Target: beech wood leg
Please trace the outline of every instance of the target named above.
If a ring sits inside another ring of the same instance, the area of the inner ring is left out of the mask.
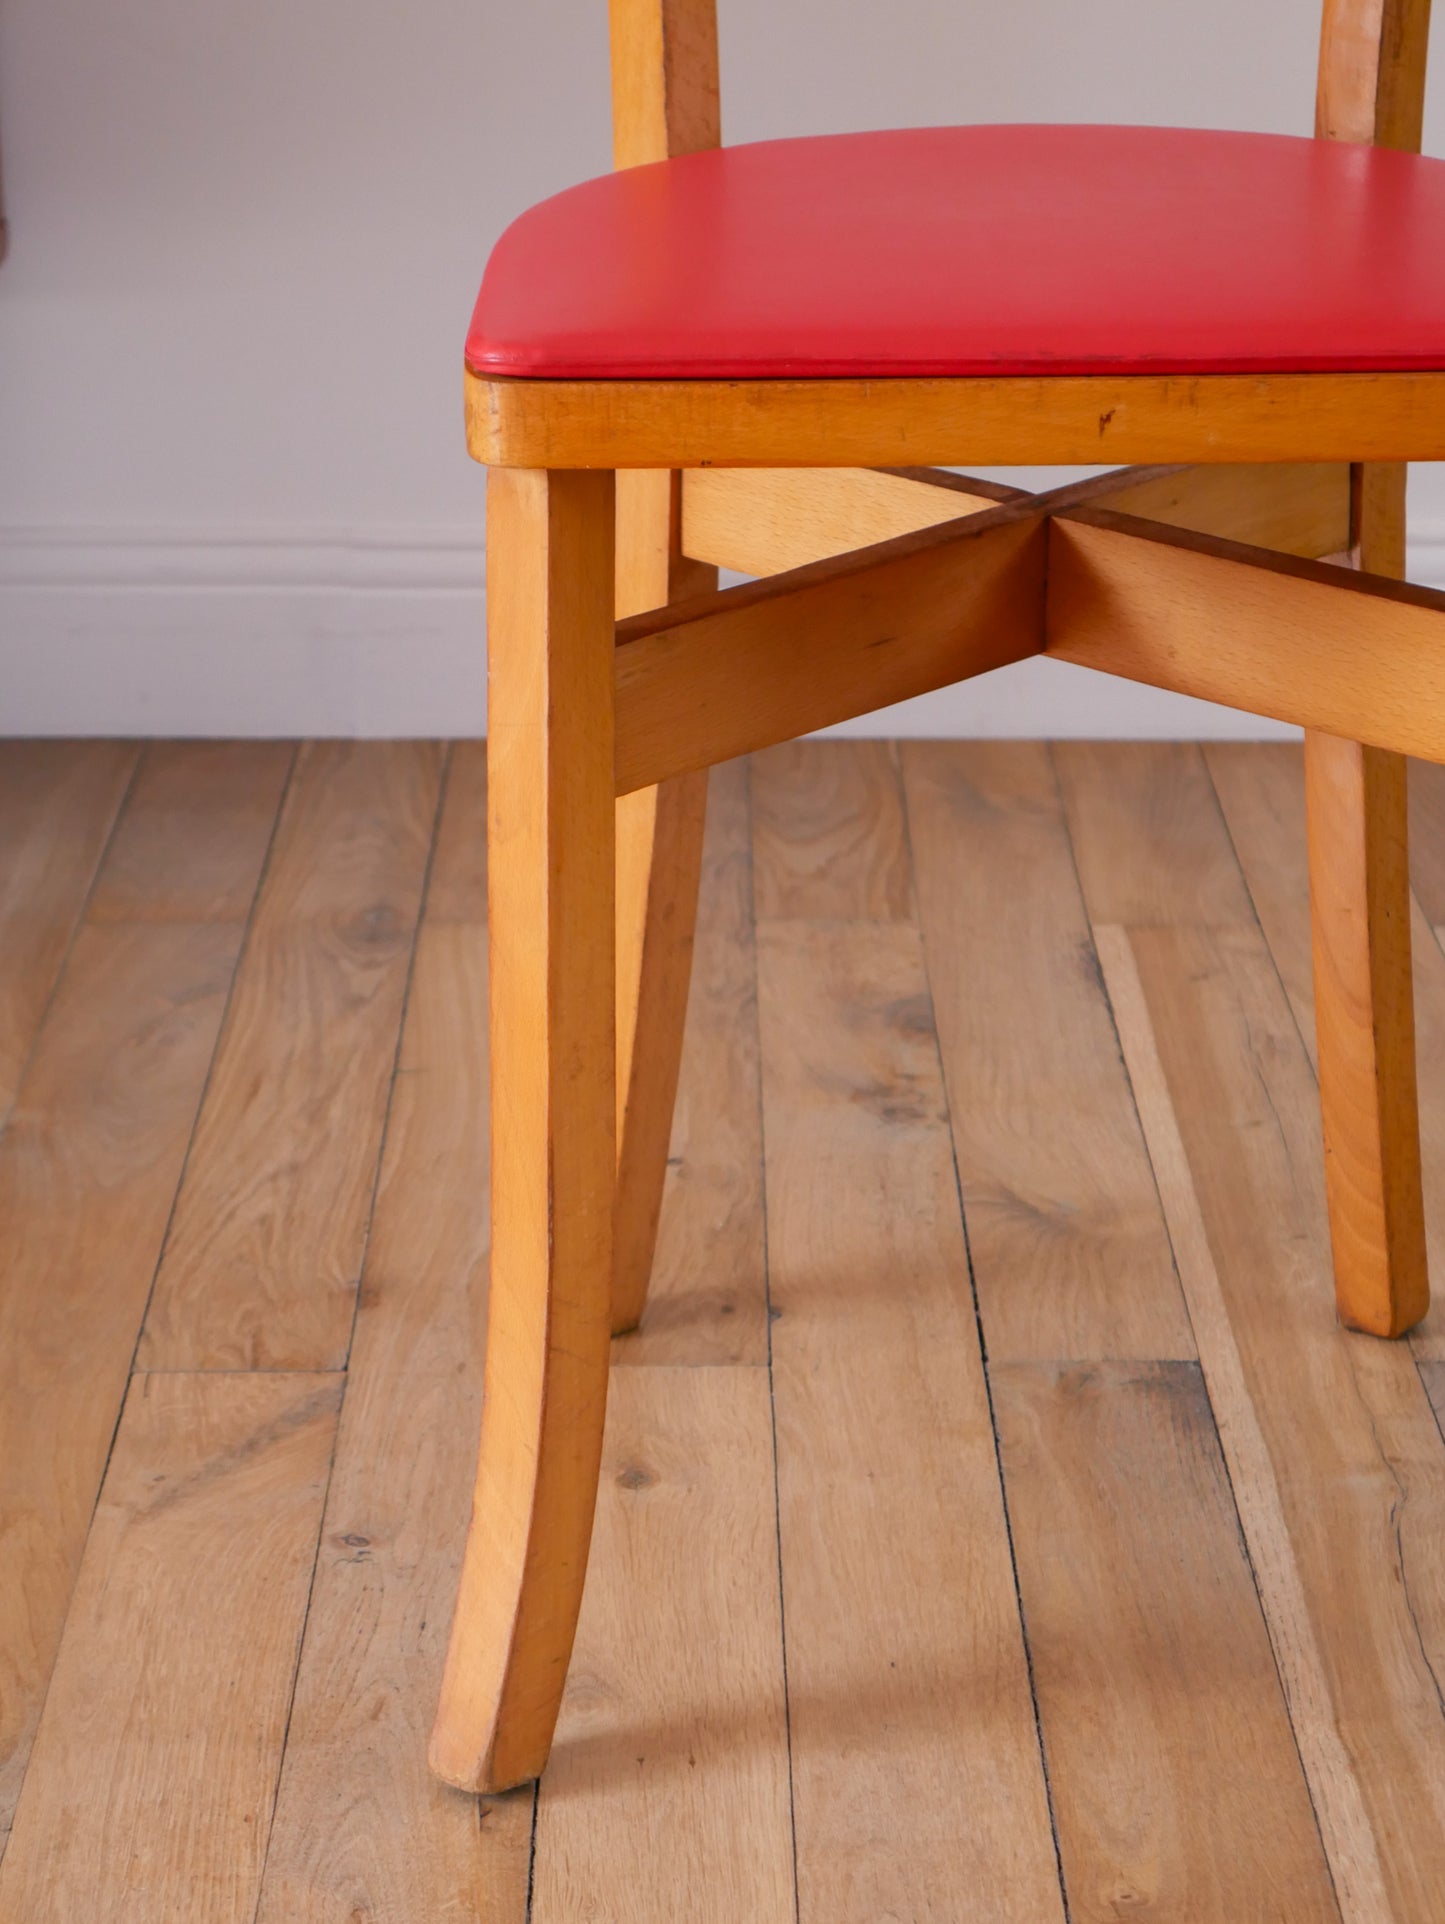
[[[606,1399],[614,1175],[614,1073],[613,476],[602,472],[493,471],[489,483],[489,892],[491,956],[492,1244],[484,1403],[477,1487],[430,1760],[441,1778],[471,1790],[500,1791],[540,1774],[548,1755],[572,1646],[591,1534]]]
[[[1329,1213],[1339,1315],[1347,1325],[1383,1336],[1399,1336],[1425,1316],[1429,1302],[1421,1180],[1411,962],[1404,758],[1311,731],[1306,746],[1316,1023]]]
[[[684,1035],[705,824],[707,773],[700,770],[624,796],[617,803],[616,997],[618,1150],[612,1321],[615,1334],[634,1328],[644,1310],[656,1243]],[[667,471],[633,470],[618,474],[616,613],[620,619],[715,589],[718,571],[682,556],[680,545],[680,477]]]
[[[613,1333],[628,1331],[639,1322],[645,1305],[657,1238],[684,1035],[700,877],[708,776],[701,770],[621,798],[617,804],[617,1108],[618,1152],[612,1311]]]
[[[1410,922],[1406,768],[1404,756],[1308,730],[1305,753],[1316,1021],[1329,1214],[1339,1315],[1346,1325],[1382,1336],[1400,1336],[1425,1316],[1429,1301],[1418,1117]],[[1363,568],[1399,578],[1404,572],[1404,467],[1357,468],[1354,482],[1356,543]]]

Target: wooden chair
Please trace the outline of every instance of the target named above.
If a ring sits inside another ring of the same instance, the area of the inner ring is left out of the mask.
[[[1304,725],[1320,1076],[1338,1307],[1348,1325],[1394,1337],[1425,1314],[1427,1289],[1415,1080],[1403,754],[1445,760],[1445,596],[1403,586],[1405,461],[1445,458],[1445,164],[1419,159],[1429,0],[1325,0],[1316,139],[1067,127],[933,130],[719,148],[714,0],[611,0],[617,172],[535,208],[506,234],[489,265],[467,353],[470,451],[488,466],[492,1164],[492,1278],[480,1471],[431,1762],[453,1784],[496,1791],[538,1775],[547,1760],[582,1593],[598,1473],[611,1337],[641,1315],[657,1224],[683,1027],[709,765],[1039,652]],[[916,463],[1158,463],[1036,497],[919,469]],[[717,593],[717,563],[765,578]]]

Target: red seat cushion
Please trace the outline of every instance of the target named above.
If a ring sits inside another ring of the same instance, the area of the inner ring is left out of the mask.
[[[699,154],[594,179],[538,205],[507,229],[489,262],[468,341],[467,362],[477,373],[546,378],[731,378],[1445,369],[1445,163],[1388,151],[1281,136],[1121,127],[1007,125],[928,129],[774,141]]]

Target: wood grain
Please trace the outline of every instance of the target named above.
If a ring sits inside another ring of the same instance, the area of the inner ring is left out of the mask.
[[[1017,496],[1017,490],[944,472],[869,468],[756,469],[695,468],[682,475],[682,546],[689,555],[747,575],[767,576],[984,510]]]
[[[1409,902],[1402,840],[1404,767],[1347,742],[1311,738],[1305,764],[1313,771],[1315,984],[1326,984],[1325,1008],[1326,1070],[1323,1086],[1327,1174],[1340,1314],[1348,1324],[1393,1336],[1420,1319],[1428,1303],[1415,1091],[1408,941],[1395,937],[1394,914]],[[1251,924],[1254,916],[1197,747],[1060,744],[1059,753],[1090,912],[1096,921],[1128,925]],[[1297,956],[1288,970],[1298,985],[1302,973]]]
[[[1445,596],[1437,591],[1181,532],[1095,508],[1056,518],[1049,530],[1048,652],[1050,656],[1393,751],[1445,761]]]
[[[1302,1042],[1314,1061],[1315,1030],[1303,776],[1300,751],[1294,744],[1217,744],[1204,750],[1230,834],[1248,882],[1256,912],[1295,1015]],[[1412,950],[1417,1043],[1421,1072],[1419,1089],[1426,1237],[1432,1274],[1445,1276],[1445,1078],[1436,1067],[1445,1057],[1445,956],[1417,903],[1414,910]],[[1445,1355],[1445,1321],[1437,1312],[1418,1328],[1412,1339],[1417,1355]],[[1412,833],[1412,859],[1419,856],[1423,838]],[[1436,772],[1416,763],[1416,772]]]
[[[1194,1352],[1147,1158],[1098,975],[1063,813],[1046,749],[1041,744],[909,743],[902,754],[921,918],[975,1278],[991,1357],[1000,1360],[1084,1360],[1137,1357],[1189,1358]]]
[[[613,1241],[612,1326],[615,1333],[635,1328],[643,1313],[654,1263],[687,1008],[707,787],[701,770],[659,787],[644,788],[620,802],[616,818],[616,922],[617,1186]],[[714,0],[610,0],[610,32],[614,165],[622,169],[716,147],[720,140],[717,20]],[[680,477],[662,468],[617,476],[616,613],[630,616],[718,586],[715,573],[683,557]]]
[[[991,511],[618,624],[616,781],[618,794],[769,745],[1036,653],[1042,645],[1044,512],[1030,504]]]
[[[779,1610],[771,1413],[765,1369],[660,1367],[616,1370],[610,1395],[592,1569],[553,1758],[539,1791],[531,1924],[569,1924],[583,1916],[652,1924],[699,1916],[792,1924],[794,1900],[782,1633]]]
[[[162,742],[147,746],[87,911],[90,921],[244,922],[248,918],[294,756],[289,743],[249,742]]]
[[[1315,1048],[1314,1005],[1302,750],[1298,743],[1244,743],[1210,742],[1200,749],[1217,796],[1224,828],[1249,891],[1251,909],[1259,921],[1296,1018],[1302,1041],[1313,1063]]]
[[[13,1810],[109,1449],[176,1185],[220,1023],[242,932],[235,926],[114,925],[82,929],[0,1148],[0,1214],[6,1225],[7,1257],[0,1274],[0,1353],[7,1359],[0,1408],[0,1608],[0,1833]]]
[[[1339,1917],[1202,1379],[1193,1363],[992,1366],[992,1382],[1010,1519],[1070,1908],[1075,1924],[1114,1924],[1121,1915],[1177,1917],[1228,1924],[1249,1916],[1337,1924]]]
[[[1318,136],[1419,151],[1422,134],[1430,0],[1324,0],[1315,129]]]
[[[680,1071],[691,977],[708,792],[707,771],[700,769],[621,797],[616,804],[616,1087],[617,1185],[613,1228],[612,1329],[615,1334],[636,1328],[643,1314],[654,1262]]]
[[[612,1328],[617,1333],[635,1328],[643,1313],[655,1257],[685,1027],[707,790],[701,770],[623,798],[616,813],[616,922],[617,1186],[613,1236]],[[718,44],[715,0],[610,0],[610,29],[614,165],[622,169],[716,147],[720,142]],[[617,477],[617,616],[636,614],[717,586],[716,574],[682,554],[680,476],[661,468]]]
[[[1346,550],[1350,541],[1350,469],[1343,464],[1212,465],[1159,470],[1138,469],[1107,497],[1116,510],[1150,518],[1178,528],[1215,535],[1298,556],[1325,557]]]
[[[291,1418],[312,1377],[250,1377],[283,1413],[241,1421],[244,1375],[158,1375],[137,1382],[65,1639],[0,1914],[41,1924],[93,1917],[404,1923],[455,1912],[492,1924],[546,1918],[792,1915],[764,1291],[753,905],[762,907],[783,1565],[803,1924],[896,1915],[1060,1920],[1050,1815],[1080,1924],[1132,1914],[1331,1919],[1228,1506],[1234,1495],[1346,1924],[1436,1924],[1444,1857],[1445,1376],[1428,1322],[1407,1350],[1332,1330],[1308,1023],[1311,1011],[1299,750],[1211,746],[1216,810],[1188,750],[1085,750],[1068,794],[1090,901],[1141,923],[1097,932],[1222,1436],[1227,1488],[1193,1366],[1110,1352],[1150,1328],[1192,1345],[1159,1225],[1097,973],[1048,752],[1033,743],[905,746],[925,950],[949,1051],[960,1169],[997,1157],[1028,1199],[1030,1130],[1051,1183],[1037,1214],[971,1208],[974,1254],[1053,1801],[1029,1758],[1029,1710],[918,929],[896,919],[897,819],[878,748],[832,743],[775,756],[753,881],[746,763],[715,774],[694,1001],[655,1298],[641,1334],[618,1341],[599,1527],[563,1729],[534,1823],[531,1791],[473,1802],[432,1784],[419,1751],[465,1519],[486,1232],[480,745],[452,757],[414,969],[328,1503]],[[239,904],[259,833],[242,783],[211,779],[197,754],[193,847],[182,793],[136,817],[170,860],[125,858],[123,820],[91,899],[111,885],[131,920],[83,922],[0,1159],[11,1259],[0,1278],[0,1705],[37,1704],[60,1631],[239,929],[163,921],[185,901]],[[1422,1060],[1445,1050],[1445,959],[1416,915]],[[266,1829],[293,1651],[306,1627],[265,1870]],[[139,1449],[141,1396],[177,1399]],[[309,1611],[294,1544],[321,1542]],[[1292,1018],[1253,917],[1256,907],[1289,987]]]
[[[575,1629],[590,1540],[607,1386],[614,1187],[614,861],[611,715],[615,526],[612,476],[515,473],[492,477],[488,492],[488,554],[507,558],[492,571],[488,605],[489,739],[488,797],[491,1099],[491,1277],[481,1443],[475,1496],[430,1756],[438,1776],[465,1789],[504,1790],[539,1774],[547,1758]]]
[[[755,908],[760,919],[914,921],[910,851],[896,757],[892,745],[881,740],[802,741],[777,747],[752,758],[753,830],[757,850]]]
[[[1438,460],[1445,457],[1445,373],[1173,375],[696,381],[555,381],[482,377],[466,375],[467,442],[474,458],[491,466],[688,468],[701,466],[1050,465]]]
[[[614,1363],[713,1364],[766,1362],[768,1351],[753,895],[749,764],[740,760],[712,770],[692,977],[678,1093],[651,1285],[640,1328],[613,1343]]]
[[[616,916],[617,1188],[613,1241],[613,1332],[635,1329],[643,1314],[655,1262],[685,1027],[707,797],[707,777],[697,769],[665,784],[639,790],[619,801],[616,819]],[[716,147],[720,139],[717,20],[714,0],[610,0],[614,165],[623,168]],[[716,573],[683,556],[680,476],[663,469],[626,472],[617,479],[616,613],[623,618],[717,587]]]
[[[940,469],[734,469],[711,467],[688,470],[682,477],[682,545],[687,553],[742,573],[761,576],[790,569],[1020,498],[1019,490]],[[1305,556],[1330,556],[1350,546],[1350,470],[1342,464],[1268,465],[1130,469],[1108,478],[1114,507],[1168,523]]]
[[[1433,1360],[1421,1363],[1421,1375],[1441,1429],[1442,1440],[1445,1440],[1445,1362]]]
[[[34,1924],[71,1924],[80,1917],[138,1924],[183,1917],[198,1924],[251,1924],[287,1721],[298,1633],[310,1582],[341,1386],[339,1378],[313,1375],[168,1374],[133,1381],[93,1525],[9,1848],[0,1869],[0,1915]]]
[[[1429,1302],[1417,1089],[1410,927],[1406,770],[1403,757],[1350,741],[1309,733],[1304,753],[1310,867],[1318,1073],[1337,1302],[1342,1322],[1380,1336],[1396,1337],[1424,1318]]]
[[[418,949],[323,1532],[259,1909],[259,1924],[327,1924],[339,1914],[394,1924],[456,1916],[488,1924],[523,1924],[533,1815],[531,1793],[474,1804],[441,1786],[425,1767],[427,1725],[435,1702],[468,1514],[480,1393],[487,1226],[486,926],[430,919],[430,900]],[[447,815],[465,804],[464,793],[449,784]],[[450,896],[454,878],[439,868],[434,878]],[[455,857],[464,849],[454,825],[447,844]]]
[[[1445,1660],[1445,1601],[1427,1573],[1445,1523],[1445,1458],[1409,1351],[1347,1337],[1332,1328],[1317,1106],[1313,1078],[1258,930],[1097,930],[1095,934],[1159,1181],[1206,1378],[1344,1919],[1421,1924],[1435,1916],[1445,1851],[1445,1732],[1436,1684]]]
[[[443,801],[438,820],[425,901],[425,919],[429,925],[486,923],[487,874],[486,843],[486,745],[484,740],[456,741],[448,753]]]
[[[1083,891],[1092,920],[1129,926],[1247,924],[1252,918],[1250,903],[1198,745],[1181,743],[1061,741],[1052,749]]]
[[[701,768],[619,799],[616,810],[616,1056],[617,1189],[613,1231],[612,1327],[615,1333],[635,1328],[643,1313],[655,1258],[685,1029],[709,784]],[[619,618],[654,610],[688,595],[716,590],[717,572],[681,555],[679,477],[665,471],[633,471],[617,477],[617,562],[614,605]]]
[[[140,753],[135,744],[25,741],[0,744],[0,994],[0,1120],[8,1112],[81,915]]]
[[[1339,1312],[1348,1325],[1395,1337],[1424,1317],[1429,1301],[1416,1077],[1405,768],[1401,757],[1369,746],[1307,733],[1305,752],[1319,1078],[1326,1158],[1327,1190]],[[1315,129],[1323,137],[1420,152],[1425,96],[1430,0],[1324,0]],[[1352,534],[1356,565],[1377,575],[1403,579],[1406,572],[1406,468],[1398,464],[1352,469]]]
[[[1414,890],[1429,923],[1435,927],[1445,926],[1445,766],[1413,760],[1408,767],[1411,872]]]
[[[715,0],[610,0],[612,94],[615,166],[622,168],[717,146],[720,140],[718,54]]]
[[[919,936],[904,925],[770,923],[758,931],[779,1502],[800,1917],[843,1924],[891,1915],[1061,1920],[1063,1914],[1018,1615]]]
[[[1339,1313],[1346,1324],[1386,1336],[1397,1336],[1424,1317],[1429,1300],[1417,1087],[1411,949],[1406,765],[1402,756],[1357,742],[1307,730],[1304,759],[1318,1074],[1325,1142],[1327,1191]],[[1378,576],[1403,578],[1406,566],[1406,469],[1399,464],[1352,469],[1353,561]]]
[[[435,744],[329,742],[302,749],[259,899],[142,1340],[141,1361],[145,1368],[332,1368],[345,1360],[409,964],[440,787],[442,757]]]

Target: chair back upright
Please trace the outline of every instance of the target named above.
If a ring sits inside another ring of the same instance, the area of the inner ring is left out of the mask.
[[[715,0],[610,0],[615,166],[628,167],[720,145],[718,46]],[[1421,145],[1430,0],[1323,0],[1315,132],[1321,137],[1419,151]]]
[[[1321,137],[1419,152],[1421,147],[1431,0],[1324,0],[1316,110],[1316,134]]]
[[[717,147],[720,143],[718,44],[715,0],[610,0],[614,165],[623,168]]]

